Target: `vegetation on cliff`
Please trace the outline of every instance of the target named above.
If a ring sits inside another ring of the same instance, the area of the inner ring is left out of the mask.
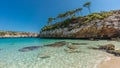
[[[79,25],[75,28],[77,28],[81,26],[82,25],[90,23],[90,21],[96,20],[97,19],[102,20],[107,17],[113,14],[113,11],[109,11],[111,12],[107,12],[93,13],[86,16],[81,16],[75,17],[75,16],[71,18],[65,19],[64,21],[56,23],[55,24],[46,26],[42,28],[42,31],[54,30],[55,29],[68,27],[69,25],[67,24],[71,24],[78,23],[80,21]]]
[[[91,13],[91,2],[87,2],[82,6],[86,8],[87,8],[90,14],[86,15],[87,16],[79,15],[83,9],[84,8],[79,8],[69,11],[66,12],[58,15],[58,16],[54,18],[52,17],[51,16],[48,20],[49,25],[45,26],[41,29],[40,36],[40,37],[44,37],[57,38],[57,37],[60,38],[107,38],[120,37],[120,10],[105,11]],[[52,24],[50,24],[54,21],[56,23]]]

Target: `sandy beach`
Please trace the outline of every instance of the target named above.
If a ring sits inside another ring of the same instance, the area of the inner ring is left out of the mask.
[[[106,61],[100,63],[100,65],[98,65],[98,68],[120,68],[120,57],[117,57],[112,55],[108,57],[110,58],[110,59]]]

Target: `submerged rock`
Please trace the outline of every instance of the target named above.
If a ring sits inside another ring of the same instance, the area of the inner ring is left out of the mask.
[[[52,44],[45,45],[45,46],[54,47],[60,47],[66,45],[66,42],[64,41],[60,41],[62,42],[56,42]]]
[[[63,50],[69,53],[77,53],[81,52],[78,48],[78,46],[76,45],[72,45],[74,44],[70,43],[66,46],[68,47]]]
[[[42,53],[38,55],[38,58],[43,58],[41,59],[50,58],[50,54],[48,53]]]
[[[88,46],[88,49],[92,49],[97,50],[100,48],[90,46],[89,48]]]
[[[67,45],[67,48],[72,49],[76,49],[79,48],[75,45]]]
[[[108,51],[111,50],[115,50],[115,45],[111,44],[106,44],[108,45],[104,45],[97,47],[91,47],[93,46],[88,47],[89,49],[102,50]]]
[[[74,45],[87,45],[87,43],[71,43]]]
[[[35,50],[40,48],[42,46],[28,46],[30,47],[25,47],[21,49],[17,50],[21,52],[26,52]]]
[[[108,53],[112,54],[116,56],[120,56],[120,50],[115,50],[115,45],[111,44],[106,44],[108,45],[104,45],[97,48],[98,47],[88,47],[89,49],[102,50],[103,50]]]
[[[99,49],[104,50],[115,50],[115,45],[111,44],[107,44],[107,45],[100,46]]]
[[[80,53],[81,51],[77,49],[65,49],[63,50],[69,53]]]
[[[108,50],[107,52],[115,55],[116,56],[120,56],[120,50]]]

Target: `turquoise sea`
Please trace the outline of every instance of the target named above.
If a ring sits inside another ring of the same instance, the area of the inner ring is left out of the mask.
[[[91,46],[97,47],[95,46],[102,45],[111,43],[115,45],[116,45],[117,48],[120,48],[119,43],[120,45],[120,42],[112,41],[103,40],[95,41],[86,40],[74,39],[49,39],[31,38],[3,38],[5,39],[0,39],[0,68],[97,68],[97,64],[98,64],[103,61],[107,59],[108,59],[108,54],[102,51],[94,50],[87,48]],[[68,53],[63,50],[67,47],[66,46],[60,47],[45,47],[30,51],[26,52],[21,52],[18,50],[24,47],[33,46],[44,46],[44,45],[56,42],[58,42],[60,41],[72,42],[77,43],[87,43],[87,45],[78,45],[81,52],[79,53]],[[44,59],[39,57],[40,53],[41,55],[42,53],[46,53],[51,57]]]

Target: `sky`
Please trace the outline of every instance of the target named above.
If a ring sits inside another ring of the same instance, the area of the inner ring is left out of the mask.
[[[44,26],[47,25],[47,19],[50,17],[56,17],[58,14],[63,13],[66,11],[73,10],[77,8],[81,8],[84,3],[90,1],[92,3],[91,6],[91,11],[94,12],[107,11],[112,10],[116,10],[120,9],[120,3],[119,5],[120,0],[0,0],[0,30],[9,31],[17,31],[30,32],[39,33],[40,29]],[[88,14],[88,12],[87,8],[84,8],[82,12],[83,12],[84,15]]]

